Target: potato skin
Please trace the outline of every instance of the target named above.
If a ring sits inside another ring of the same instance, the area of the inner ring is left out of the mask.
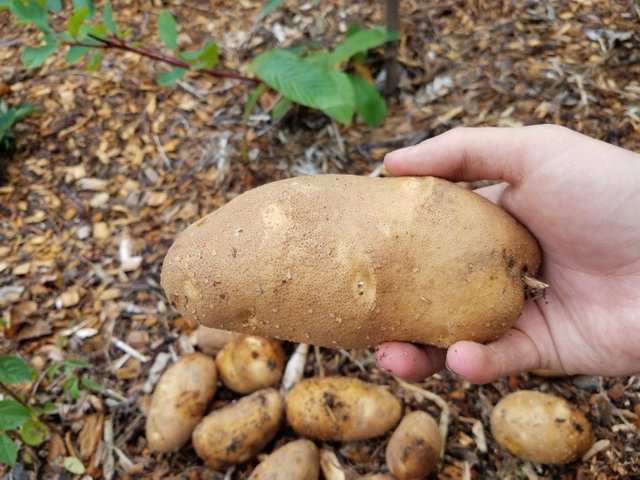
[[[228,343],[221,350],[216,357],[216,365],[222,382],[230,389],[238,393],[248,393],[259,389],[278,385],[282,377],[284,366],[285,356],[284,349],[279,341],[257,336],[247,336]]]
[[[292,388],[285,400],[286,417],[290,426],[301,436],[328,441],[341,441],[345,442],[368,439],[383,435],[397,424],[402,413],[402,402],[383,387],[353,378],[343,377],[313,377],[301,381]]]
[[[591,426],[582,413],[565,400],[554,395],[533,391],[524,390],[509,394],[496,405],[491,416],[491,431],[497,442],[510,453],[520,458],[543,464],[560,464],[569,463],[578,459],[589,449],[593,441]]]
[[[245,462],[259,453],[274,437],[280,426],[283,415],[284,403],[279,391],[269,388],[260,390],[241,398],[234,403],[213,411],[202,420],[193,432],[192,439],[193,445],[197,455],[211,468],[217,469]]]
[[[437,423],[429,414],[423,411],[414,411],[404,416],[389,440],[386,450],[386,462],[390,471],[397,480],[411,480],[425,478],[438,464],[440,459],[441,439]]]
[[[207,327],[200,324],[196,330],[196,343],[199,349],[204,353],[210,355],[214,355],[218,352],[228,343],[232,341],[243,337],[243,335],[238,333]]]
[[[525,297],[521,276],[523,269],[533,276],[540,264],[540,251],[534,238],[508,214],[479,195],[444,180],[429,177],[371,178],[347,175],[324,175],[281,180],[250,190],[187,228],[175,241],[165,258],[161,282],[173,307],[206,326],[329,347],[362,348],[388,341],[407,341],[444,347],[462,339],[484,342],[498,338],[512,326],[521,311]]]
[[[277,480],[281,479],[300,480],[317,480],[319,477],[320,466],[319,453],[318,449],[314,443],[305,439],[300,439],[288,443],[273,452],[257,466],[250,476],[248,480]]]
[[[217,375],[215,361],[210,357],[201,353],[193,353],[182,357],[165,371],[159,380],[153,393],[151,404],[146,419],[146,437],[150,448],[155,451],[162,452],[171,452],[179,449],[188,441],[195,427],[204,415],[207,406],[215,395],[217,384]]]

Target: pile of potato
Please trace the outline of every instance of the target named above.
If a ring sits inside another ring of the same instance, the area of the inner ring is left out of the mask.
[[[259,336],[226,336],[214,358],[201,352],[183,356],[163,373],[155,389],[147,415],[146,436],[150,449],[159,452],[175,452],[190,441],[199,457],[212,469],[222,469],[254,459],[274,438],[285,422],[300,438],[275,448],[252,472],[250,479],[319,479],[321,455],[315,442],[352,442],[390,435],[386,447],[386,466],[392,477],[399,480],[426,478],[440,463],[442,441],[437,422],[425,411],[405,412],[401,400],[384,387],[350,377],[314,377],[301,380],[284,396],[277,390],[283,375],[285,353],[280,342]],[[496,405],[491,418],[491,429],[498,443],[515,456],[540,463],[564,463],[574,461],[585,453],[592,444],[591,427],[582,414],[562,399],[538,392],[522,391],[509,395]],[[218,379],[229,390],[243,395],[238,400],[209,412],[209,407],[218,387]]]

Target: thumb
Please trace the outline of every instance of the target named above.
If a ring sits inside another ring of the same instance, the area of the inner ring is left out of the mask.
[[[391,152],[385,156],[385,166],[392,175],[428,175],[446,178],[454,181],[495,180],[503,180],[513,184],[519,184],[531,155],[539,152],[541,140],[541,126],[535,127],[501,128],[457,128],[416,145]]]
[[[454,344],[447,351],[446,362],[447,368],[461,377],[473,383],[480,384],[488,383],[500,378],[510,375],[543,368],[557,368],[550,359],[550,350],[544,347],[545,339],[543,328],[535,328],[539,323],[536,317],[540,313],[533,304],[529,303],[525,307],[523,313],[515,327],[510,330],[501,338],[485,345],[469,341],[461,341]],[[536,335],[537,330],[541,335]]]

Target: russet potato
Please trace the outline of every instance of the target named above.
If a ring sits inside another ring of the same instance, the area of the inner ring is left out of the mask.
[[[175,451],[182,447],[190,438],[193,431],[204,415],[207,407],[214,396],[217,388],[217,371],[214,359],[201,353],[193,353],[182,357],[162,374],[154,390],[151,403],[146,420],[146,436],[149,447],[154,451],[165,452]]]
[[[345,175],[322,175],[277,181],[249,191],[187,228],[175,241],[165,258],[161,281],[170,303],[182,313],[210,327],[330,347],[361,348],[387,341],[405,341],[446,347],[461,339],[484,342],[496,339],[512,326],[526,301],[522,274],[534,275],[540,263],[540,249],[531,234],[507,213],[479,195],[447,181],[431,177],[373,178]]]
[[[573,462],[586,453],[593,443],[592,427],[583,414],[576,408],[564,399],[550,394],[529,390],[522,390],[507,395],[495,406],[491,416],[491,432],[498,443],[512,454],[522,459],[545,464],[561,464]]]
[[[299,439],[290,442],[274,451],[255,468],[248,480],[278,480],[282,479],[299,480],[316,480],[319,478],[320,466],[319,450],[313,442],[305,439]]]
[[[298,382],[288,394],[285,400],[285,410],[288,423],[298,435],[319,440],[348,442],[373,438],[383,435],[397,424],[402,414],[402,402],[390,392],[381,386],[349,377],[311,377]]]

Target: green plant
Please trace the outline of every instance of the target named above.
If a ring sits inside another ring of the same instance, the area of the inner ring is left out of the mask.
[[[18,389],[10,387],[30,382],[36,378],[36,374],[25,361],[14,355],[0,356],[0,392],[4,397],[0,402],[0,464],[14,465],[17,459],[18,446],[14,438],[19,437],[24,444],[31,446],[38,446],[45,442],[50,437],[50,426],[40,417],[55,410],[55,405],[51,403],[34,404],[18,392]],[[80,359],[71,359],[60,362],[55,362],[46,369],[46,376],[53,381],[58,376],[63,389],[71,398],[76,399],[80,398],[80,386],[99,391],[102,387],[83,375],[79,375],[77,371],[90,367],[88,363]]]
[[[168,86],[183,78],[188,71],[258,83],[250,95],[245,110],[245,119],[257,102],[260,95],[268,86],[279,93],[280,98],[271,111],[274,118],[282,117],[291,105],[295,103],[319,110],[340,123],[349,124],[356,113],[370,126],[383,122],[386,108],[384,100],[370,82],[354,73],[347,73],[350,60],[361,61],[367,51],[397,38],[397,32],[391,33],[380,27],[368,29],[350,29],[345,38],[330,51],[307,49],[272,49],[262,53],[250,63],[247,70],[256,76],[251,77],[239,72],[215,69],[219,59],[217,43],[210,38],[195,50],[181,50],[178,46],[178,26],[171,12],[162,11],[157,18],[157,31],[167,54],[130,39],[132,28],[121,29],[114,20],[111,3],[107,0],[103,4],[101,12],[97,11],[91,0],[73,0],[71,12],[63,12],[61,0],[0,0],[0,8],[10,9],[17,19],[17,23],[35,25],[41,32],[41,45],[24,47],[21,56],[23,64],[30,69],[41,66],[47,58],[63,47],[67,48],[65,59],[71,63],[85,57],[88,70],[96,69],[106,48],[132,52],[169,65],[171,69],[160,73],[156,79],[159,84]],[[282,2],[273,0],[266,3],[261,14],[261,19]],[[62,30],[59,19],[66,19]]]
[[[12,130],[14,126],[35,111],[35,106],[29,103],[24,102],[14,107],[9,107],[7,103],[3,101],[0,104],[0,157],[11,155],[15,150],[16,142],[14,134]]]

